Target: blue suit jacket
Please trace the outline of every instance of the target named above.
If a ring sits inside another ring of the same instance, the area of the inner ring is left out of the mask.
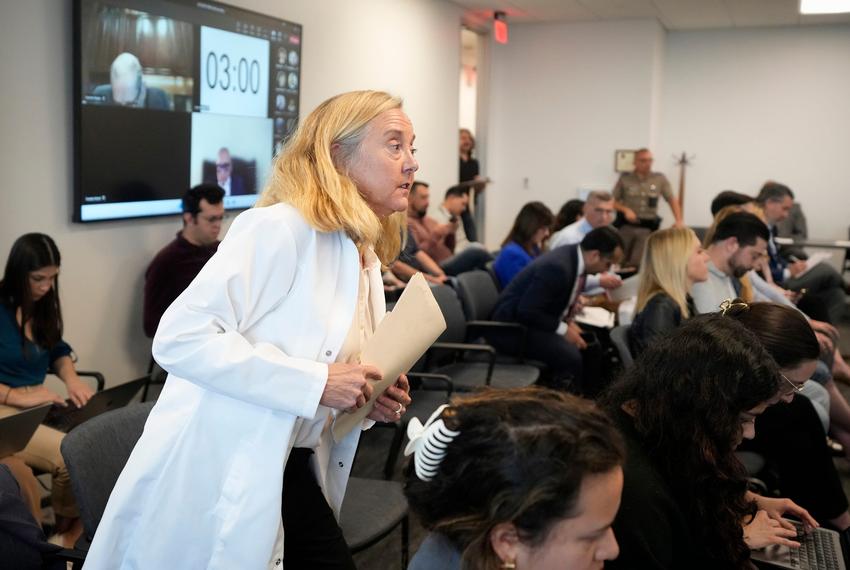
[[[768,243],[769,264],[769,268],[775,283],[780,284],[784,281],[784,271],[788,264],[786,260],[781,256],[778,245],[775,241],[776,230],[775,226],[769,226],[770,232],[770,239]]]
[[[523,269],[502,292],[494,309],[492,319],[502,321],[517,322],[533,328],[551,332],[555,332],[561,321],[561,317],[569,305],[573,288],[578,277],[578,266],[579,244],[556,248],[538,257]]]

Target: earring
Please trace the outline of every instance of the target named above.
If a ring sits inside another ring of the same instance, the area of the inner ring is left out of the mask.
[[[516,566],[515,562],[511,561],[503,561],[503,562],[500,568],[506,570],[515,570]]]

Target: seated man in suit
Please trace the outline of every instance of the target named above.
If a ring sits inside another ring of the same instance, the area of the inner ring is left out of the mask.
[[[827,315],[816,317],[821,320],[828,320],[834,325],[840,322],[846,313],[846,300],[845,293],[848,288],[840,274],[828,263],[819,263],[810,268],[805,261],[796,258],[792,255],[786,258],[776,242],[777,226],[788,218],[794,203],[794,194],[786,185],[771,181],[764,184],[756,200],[763,209],[770,232],[768,247],[771,274],[775,283],[793,291],[807,290],[807,296],[819,298],[826,308]]]
[[[144,83],[141,63],[135,55],[125,52],[118,55],[112,63],[110,70],[110,85],[98,85],[94,90],[93,95],[102,96],[104,104],[153,109],[170,110],[171,106],[168,96],[163,90],[148,86]]]
[[[559,247],[540,256],[523,269],[510,283],[500,295],[492,316],[494,320],[520,323],[528,327],[525,350],[526,357],[544,362],[549,368],[549,382],[554,386],[566,386],[582,376],[582,349],[587,348],[579,327],[572,319],[579,307],[579,298],[587,275],[605,272],[622,257],[623,243],[619,233],[611,227],[605,226],[590,231],[579,244]],[[490,343],[500,351],[511,353],[517,350],[515,337],[498,332],[487,336]]]
[[[234,196],[247,194],[252,192],[246,191],[242,177],[233,173],[233,162],[228,148],[222,147],[218,152],[216,163],[216,182],[224,191],[224,196]]]

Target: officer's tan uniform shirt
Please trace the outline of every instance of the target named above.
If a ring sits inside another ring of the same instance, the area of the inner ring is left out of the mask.
[[[657,216],[657,210],[659,195],[669,202],[672,198],[671,185],[663,173],[651,172],[646,178],[642,178],[633,172],[622,174],[615,186],[613,193],[614,199],[632,209],[641,220],[654,220]]]

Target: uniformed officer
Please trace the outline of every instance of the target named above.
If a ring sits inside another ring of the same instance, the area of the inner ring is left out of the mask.
[[[620,214],[617,224],[625,245],[623,266],[638,268],[641,259],[645,240],[652,231],[658,229],[661,220],[657,213],[659,195],[665,199],[673,212],[676,227],[683,227],[681,207],[677,199],[673,196],[670,184],[664,174],[651,171],[653,159],[652,153],[646,147],[636,151],[634,161],[635,167],[633,172],[621,174],[612,192],[615,199],[615,208]]]

